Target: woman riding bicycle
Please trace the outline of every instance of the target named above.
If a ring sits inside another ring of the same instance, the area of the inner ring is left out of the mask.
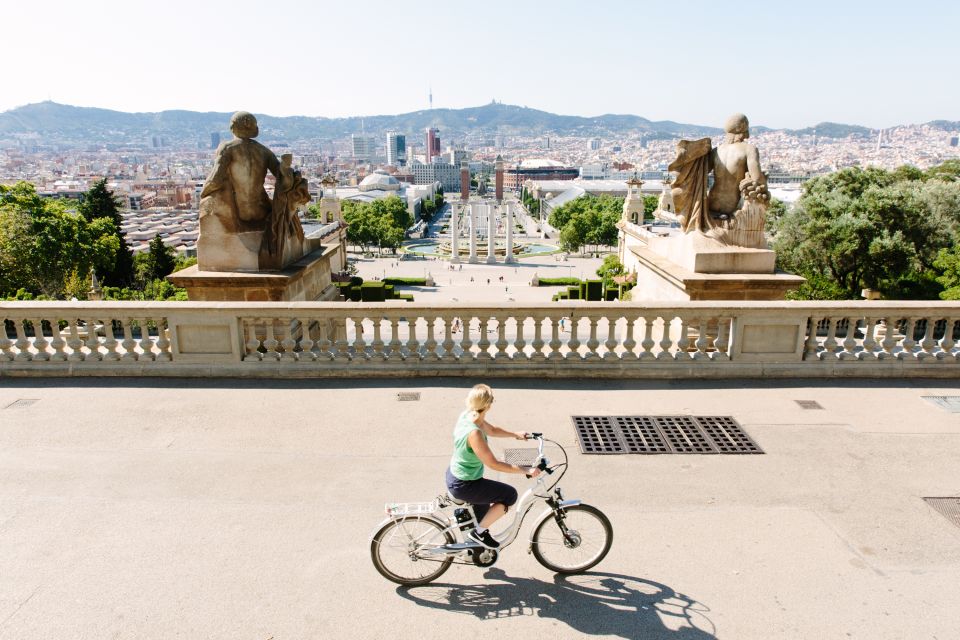
[[[494,399],[490,386],[479,384],[471,389],[466,400],[466,409],[459,417],[453,431],[454,451],[446,476],[447,488],[453,497],[471,504],[479,525],[467,535],[468,539],[490,549],[497,549],[500,545],[489,532],[489,527],[506,513],[509,507],[516,503],[518,496],[517,492],[511,485],[483,478],[484,465],[500,472],[526,474],[534,478],[541,472],[537,468],[507,464],[496,459],[487,443],[487,437],[510,437],[525,441],[527,434],[523,432],[512,432],[492,425],[485,419]]]

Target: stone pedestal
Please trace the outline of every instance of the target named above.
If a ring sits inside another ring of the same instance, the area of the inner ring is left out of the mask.
[[[787,292],[800,286],[806,279],[795,275],[774,271],[775,253],[769,250],[726,246],[700,234],[692,233],[659,238],[650,238],[646,244],[637,244],[627,247],[637,262],[637,285],[632,291],[633,300],[682,301],[709,300],[743,300],[760,301],[783,300]]]
[[[201,271],[198,264],[166,276],[175,286],[185,288],[191,301],[322,301],[336,299],[337,291],[331,280],[331,258],[338,254],[339,247],[335,245],[319,248],[279,271],[258,273],[214,271]]]

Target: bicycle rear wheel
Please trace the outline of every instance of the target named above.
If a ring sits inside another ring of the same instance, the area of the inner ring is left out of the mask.
[[[402,585],[412,586],[426,584],[436,579],[448,569],[452,562],[452,558],[447,556],[430,557],[424,553],[424,548],[432,548],[456,542],[453,534],[440,522],[432,518],[411,515],[394,518],[385,524],[374,536],[371,543],[371,555],[373,563],[379,573],[389,580]]]
[[[612,544],[613,535],[611,522],[600,510],[588,505],[581,504],[564,508],[559,520],[556,514],[550,514],[537,525],[531,537],[531,547],[533,555],[544,567],[561,574],[571,574],[583,572],[598,564],[607,554]]]

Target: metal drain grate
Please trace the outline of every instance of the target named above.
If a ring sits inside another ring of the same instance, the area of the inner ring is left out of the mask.
[[[618,435],[618,431],[611,418],[606,416],[574,416],[573,421],[583,453],[600,454],[624,453],[623,445]]]
[[[655,454],[677,453],[726,454],[763,454],[762,450],[732,417],[724,416],[572,416],[582,453],[588,454],[611,454],[622,453]]]
[[[956,497],[924,497],[924,501],[956,526],[960,527],[960,498]]]
[[[808,410],[824,410],[823,406],[819,404],[819,402],[812,400],[794,400],[799,405],[801,409]]]
[[[18,399],[13,402],[5,407],[5,409],[10,409],[27,407],[32,405],[39,401],[39,399]]]
[[[960,396],[920,396],[924,399],[952,413],[960,413]]]
[[[421,392],[399,392],[396,394],[399,401],[419,401],[421,396]]]

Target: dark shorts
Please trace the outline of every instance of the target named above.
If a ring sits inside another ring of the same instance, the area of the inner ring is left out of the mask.
[[[446,483],[448,490],[453,497],[473,505],[476,518],[478,522],[483,519],[492,504],[502,504],[508,507],[513,505],[517,502],[518,496],[516,489],[509,485],[504,483],[483,478],[475,480],[461,480],[455,477],[448,468],[446,472]]]

